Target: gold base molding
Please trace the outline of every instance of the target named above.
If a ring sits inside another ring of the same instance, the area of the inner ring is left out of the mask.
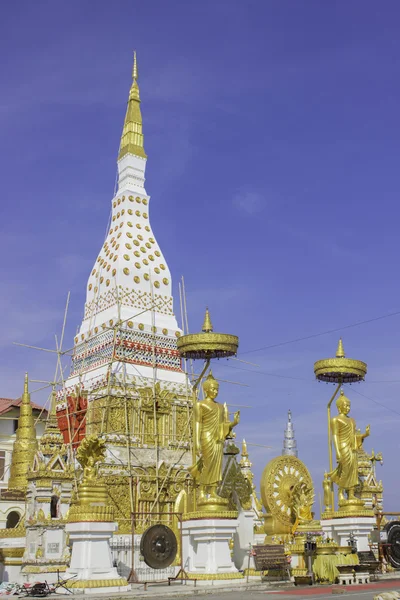
[[[220,580],[239,579],[243,579],[244,577],[243,573],[237,572],[233,572],[231,573],[215,573],[217,574],[209,573],[188,573],[188,580]]]
[[[26,530],[24,525],[22,523],[22,526],[19,525],[15,528],[5,529],[7,528],[1,529],[0,530],[0,538],[7,538],[26,537]],[[20,522],[21,524],[22,520],[22,518]]]
[[[66,572],[68,566],[64,565],[58,565],[56,566],[50,566],[52,567],[46,566],[39,567],[37,566],[25,566],[23,567],[21,572],[23,573],[36,574],[41,574],[62,572]]]
[[[372,509],[360,509],[356,511],[352,511],[342,510],[331,512],[326,512],[322,513],[321,517],[321,521],[331,519],[336,519],[353,517],[375,517],[374,513]]]
[[[78,522],[114,522],[114,508],[107,506],[76,505],[72,505],[69,511],[67,519],[69,523]]]
[[[117,579],[91,580],[71,580],[66,582],[66,586],[69,588],[82,588],[80,589],[89,588],[96,588],[113,587],[117,587],[128,586],[128,581],[124,578],[119,578]]]
[[[187,513],[182,517],[182,521],[206,519],[208,520],[219,519],[238,519],[238,511],[218,511],[214,512],[196,511],[197,512]]]
[[[0,549],[0,561],[4,560],[6,558],[22,558],[23,555],[25,551],[25,547],[14,547],[10,548],[4,548]]]
[[[292,568],[291,571],[292,576],[297,577],[306,576],[307,574],[307,569],[305,568]]]

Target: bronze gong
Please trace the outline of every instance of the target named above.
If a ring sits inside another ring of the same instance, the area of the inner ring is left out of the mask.
[[[140,544],[140,551],[146,564],[153,569],[161,569],[170,566],[173,562],[177,553],[177,540],[173,531],[167,526],[160,524],[156,524],[147,529],[142,536]]]

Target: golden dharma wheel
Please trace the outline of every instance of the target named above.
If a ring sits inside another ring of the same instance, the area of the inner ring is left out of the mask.
[[[314,371],[316,378],[320,381],[331,383],[349,383],[358,382],[364,380],[367,370],[367,364],[361,361],[348,358],[345,355],[342,341],[340,338],[335,358],[334,357],[317,361],[314,365]]]
[[[234,335],[214,332],[208,309],[207,308],[202,332],[194,334],[189,334],[182,336],[177,339],[177,346],[181,356],[187,359],[201,359],[205,360],[217,358],[226,358],[236,355],[238,349],[239,341],[238,337]]]
[[[270,461],[265,467],[261,477],[261,494],[262,502],[267,512],[284,527],[290,529],[293,522],[293,515],[292,511],[293,503],[293,494],[296,487],[300,484],[304,484],[308,489],[313,490],[313,485],[312,478],[305,464],[298,458],[294,456],[278,456]]]

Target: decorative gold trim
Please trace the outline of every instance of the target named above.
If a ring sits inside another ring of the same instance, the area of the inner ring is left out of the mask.
[[[118,579],[114,579],[92,580],[71,580],[66,582],[66,586],[69,588],[88,588],[109,587],[113,587],[128,586],[128,581],[124,578],[120,578]]]
[[[205,512],[207,511],[202,512],[196,511],[197,512],[186,513],[182,518],[183,521],[193,520],[208,519],[238,519],[238,511],[227,511]]]
[[[292,568],[291,571],[292,576],[296,577],[300,577],[308,575],[307,574],[307,569],[305,568]]]
[[[23,555],[25,551],[25,547],[15,547],[11,548],[4,548],[0,549],[0,560],[4,559],[5,558],[22,558]]]
[[[243,573],[237,572],[233,572],[231,573],[219,573],[215,574],[207,573],[188,573],[188,580],[216,580],[239,579],[243,579],[244,577]]]
[[[254,569],[245,569],[244,572],[244,576],[262,576],[267,574],[269,572],[266,570],[262,571]]]
[[[38,574],[49,573],[56,573],[57,571],[62,572],[66,572],[68,566],[64,565],[58,565],[53,567],[46,566],[42,567],[34,566],[24,566],[22,569],[22,573]]]
[[[22,523],[22,526],[19,525],[15,528],[11,529],[0,529],[0,538],[17,538],[21,537],[21,538],[26,536],[26,530],[24,525]],[[22,520],[22,518],[20,522],[21,524]]]
[[[328,512],[324,512],[321,516],[321,520],[336,519],[352,517],[375,517],[374,513],[372,509],[366,509],[362,510],[357,510],[356,512],[341,510],[343,511]]]
[[[78,522],[114,522],[114,508],[107,506],[79,505],[72,505],[69,511],[67,519],[69,523]]]

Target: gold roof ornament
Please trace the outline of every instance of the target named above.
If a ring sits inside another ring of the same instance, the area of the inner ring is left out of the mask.
[[[218,333],[214,332],[208,308],[207,308],[203,325],[202,332],[194,334],[187,334],[177,339],[177,345],[180,353],[183,358],[210,360],[214,358],[226,358],[236,355],[238,349],[239,341],[237,336],[229,334]]]
[[[21,491],[25,492],[28,484],[27,477],[28,471],[32,464],[37,447],[36,431],[34,421],[28,386],[28,375],[26,372],[24,383],[24,392],[22,396],[20,408],[20,415],[18,419],[18,428],[16,434],[16,439],[13,446],[12,458],[8,486],[9,490]]]
[[[358,360],[347,358],[345,354],[342,339],[340,339],[338,345],[335,357],[317,361],[314,365],[314,371],[316,378],[320,381],[337,384],[358,382],[364,380],[367,370],[367,364]]]
[[[138,71],[136,51],[134,53],[134,60],[132,74],[132,84],[130,89],[128,103],[121,139],[118,160],[122,159],[127,154],[132,154],[143,158],[147,158],[144,148],[144,138],[142,130],[142,117],[140,107],[140,95],[138,83]]]

